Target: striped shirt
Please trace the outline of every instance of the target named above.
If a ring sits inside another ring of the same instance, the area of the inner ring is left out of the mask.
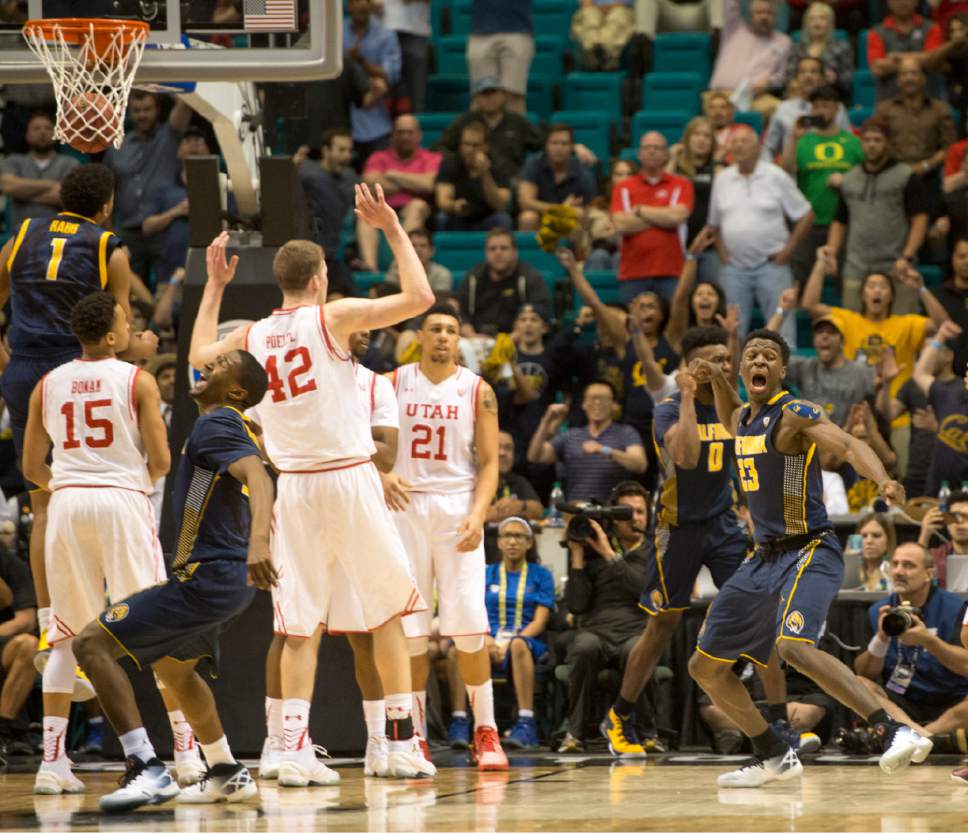
[[[632,473],[617,462],[600,453],[588,454],[582,448],[583,443],[591,440],[612,448],[624,451],[633,446],[642,446],[643,442],[637,431],[630,425],[612,423],[597,436],[593,437],[587,426],[571,429],[559,434],[550,441],[558,460],[564,463],[566,500],[569,502],[594,499],[606,501],[617,484],[632,477]]]

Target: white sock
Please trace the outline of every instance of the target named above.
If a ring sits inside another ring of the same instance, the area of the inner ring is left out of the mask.
[[[198,746],[192,729],[181,710],[177,709],[167,712],[173,734],[174,744],[174,759],[176,764],[180,762],[198,757]]]
[[[220,764],[235,764],[236,760],[232,754],[226,737],[224,735],[210,744],[200,744],[204,753],[206,761],[210,767]]]
[[[413,720],[415,732],[426,739],[427,735],[427,726],[426,703],[427,697],[426,690],[412,692],[412,698]]]
[[[521,718],[534,718],[534,711],[530,709],[518,709],[518,716]]]
[[[286,752],[296,752],[302,749],[311,742],[309,733],[308,722],[310,707],[310,702],[300,699],[284,699],[282,711],[283,737],[284,748]]]
[[[283,700],[280,698],[274,698],[266,697],[265,700],[267,732],[268,737],[277,741],[280,747],[283,743]]]
[[[378,738],[386,736],[386,709],[385,700],[363,700],[363,707],[364,715],[368,736]]]
[[[44,742],[43,763],[53,763],[62,760],[66,757],[66,746],[65,741],[68,724],[68,718],[47,716],[43,717],[43,736]]]
[[[146,763],[157,756],[153,747],[149,739],[146,731],[142,726],[119,736],[119,740],[122,745],[124,753],[126,757],[135,757]]]
[[[466,720],[467,715],[467,711],[456,710],[452,710],[451,714],[452,718],[465,718]]]
[[[466,685],[476,729],[486,726],[497,729],[494,713],[493,688],[490,678],[482,685]]]

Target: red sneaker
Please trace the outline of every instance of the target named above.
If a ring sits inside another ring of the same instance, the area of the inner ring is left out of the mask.
[[[483,726],[475,729],[473,742],[470,747],[471,755],[479,770],[485,771],[490,770],[507,770],[509,766],[507,758],[501,746],[497,732],[493,727]]]

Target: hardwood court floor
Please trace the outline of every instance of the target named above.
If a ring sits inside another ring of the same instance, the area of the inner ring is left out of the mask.
[[[259,801],[243,805],[190,806],[171,803],[118,817],[105,817],[97,811],[97,798],[116,784],[117,772],[81,772],[89,792],[83,796],[32,796],[33,773],[0,775],[0,829],[66,831],[261,831],[483,831],[804,831],[968,831],[968,785],[956,785],[948,776],[956,758],[942,764],[914,767],[890,779],[873,764],[808,765],[801,781],[748,790],[718,790],[714,778],[732,763],[690,763],[681,755],[641,764],[620,764],[598,757],[517,759],[508,773],[480,773],[467,767],[443,767],[434,781],[397,782],[363,778],[361,766],[340,766],[343,782],[337,787],[290,790],[262,783]]]

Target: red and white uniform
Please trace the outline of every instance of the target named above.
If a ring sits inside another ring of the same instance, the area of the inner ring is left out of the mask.
[[[49,505],[45,549],[45,557],[53,621],[47,637],[52,644],[75,635],[105,608],[105,585],[111,603],[165,580],[165,569],[149,494],[152,490],[139,423],[134,390],[139,368],[114,358],[70,361],[47,374],[41,383],[43,425],[52,442],[52,497]]]
[[[474,552],[457,552],[458,528],[472,507],[477,471],[474,443],[477,406],[482,378],[463,367],[435,386],[415,363],[398,368],[393,375],[400,417],[400,431],[394,472],[412,484],[411,501],[405,511],[392,513],[416,577],[418,589],[424,598],[431,598],[436,581],[441,636],[458,636],[489,633],[485,599],[485,562],[483,541]],[[403,620],[407,637],[423,637],[431,634],[431,611],[425,611]]]
[[[263,429],[267,453],[280,472],[273,518],[272,554],[280,579],[273,591],[275,632],[285,635],[310,636],[321,622],[334,631],[355,629],[356,621],[344,621],[333,601],[354,594],[361,600],[364,629],[373,630],[393,617],[426,607],[410,574],[409,564],[384,501],[381,483],[370,458],[375,451],[366,410],[358,393],[355,364],[326,326],[324,308],[316,305],[279,310],[251,326],[246,336],[246,348],[264,366],[269,377],[269,390],[254,412]]]

